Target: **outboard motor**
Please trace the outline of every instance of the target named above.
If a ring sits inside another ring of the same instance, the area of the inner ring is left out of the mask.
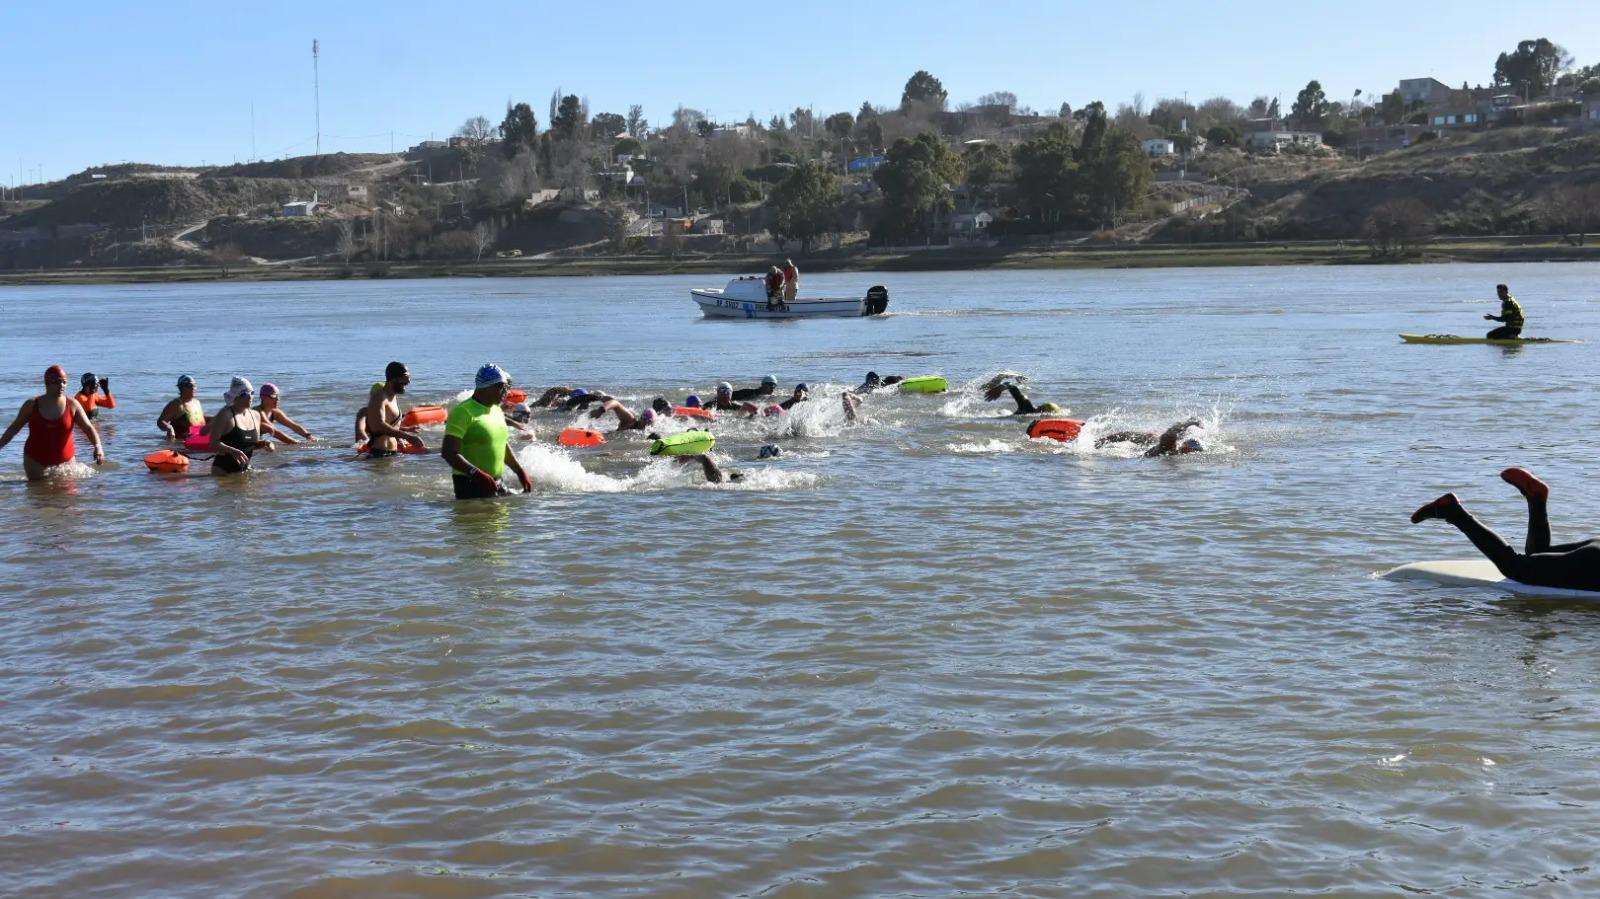
[[[889,301],[889,295],[885,286],[872,286],[867,292],[864,310],[864,315],[879,315],[885,312]]]

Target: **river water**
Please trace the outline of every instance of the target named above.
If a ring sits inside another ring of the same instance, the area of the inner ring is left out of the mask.
[[[35,486],[21,480],[20,439],[0,453],[0,893],[50,896],[947,895],[1594,894],[1600,845],[1600,608],[1371,577],[1400,562],[1475,555],[1449,526],[1408,524],[1411,509],[1448,488],[1519,543],[1524,504],[1497,472],[1522,463],[1551,481],[1556,542],[1600,534],[1594,445],[1600,265],[1566,265],[884,274],[893,298],[886,318],[785,323],[701,321],[685,289],[720,279],[669,277],[35,288],[0,290],[0,395],[9,416],[53,362],[110,376],[119,407],[102,415],[112,463]],[[619,436],[602,451],[558,450],[549,438],[572,417],[541,415],[539,441],[518,450],[539,484],[535,496],[456,504],[438,456],[351,462],[350,417],[391,357],[410,363],[415,401],[453,402],[483,360],[500,361],[529,389],[562,383],[605,389],[635,403],[774,376],[809,383],[819,398],[780,418],[717,422],[718,457],[747,478],[714,487]],[[153,421],[179,373],[192,373],[211,412],[232,373],[281,386],[287,411],[328,440],[279,452],[239,478],[155,476],[139,460],[160,445]],[[1173,460],[1027,440],[1002,403],[985,404],[972,386],[1004,368],[1025,374],[1032,397],[1062,403],[1095,434],[1203,417],[1210,451]],[[1496,280],[1508,280],[1529,311],[1529,332],[1589,342],[1517,349],[1401,345],[1396,331],[1480,333]],[[874,395],[851,425],[833,397],[867,372],[949,377],[945,396]],[[843,274],[806,277],[806,291],[859,293],[878,278]]]

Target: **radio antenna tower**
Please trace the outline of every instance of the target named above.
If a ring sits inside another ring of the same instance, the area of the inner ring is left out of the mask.
[[[316,125],[315,153],[320,157],[320,94],[319,71],[319,41],[314,38],[312,46],[314,77],[314,102]]]

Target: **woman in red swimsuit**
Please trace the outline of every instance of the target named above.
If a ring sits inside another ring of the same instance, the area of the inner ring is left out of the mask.
[[[0,438],[0,448],[4,448],[26,424],[29,432],[23,451],[24,472],[30,481],[43,479],[51,468],[72,460],[76,454],[72,428],[75,424],[93,444],[96,465],[104,464],[105,458],[98,432],[81,405],[66,393],[67,373],[61,365],[54,365],[47,370],[44,377],[46,393],[25,401],[15,419]]]

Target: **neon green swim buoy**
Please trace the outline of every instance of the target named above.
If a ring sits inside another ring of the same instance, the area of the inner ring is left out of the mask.
[[[650,451],[651,455],[686,456],[703,454],[710,451],[715,445],[715,437],[709,432],[701,430],[690,430],[661,438],[653,443]]]
[[[900,390],[905,393],[940,393],[948,391],[948,381],[944,376],[931,375],[906,378],[899,383]]]

